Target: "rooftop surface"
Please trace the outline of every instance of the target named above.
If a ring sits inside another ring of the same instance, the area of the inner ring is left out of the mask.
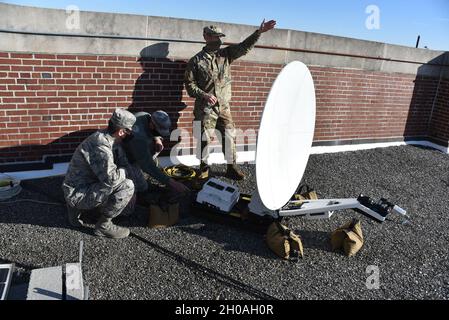
[[[297,217],[290,218],[284,222],[302,237],[306,256],[297,263],[283,261],[271,252],[260,234],[186,214],[176,226],[161,230],[153,230],[145,227],[148,217],[147,210],[140,206],[133,217],[121,219],[117,224],[131,227],[132,237],[120,240],[101,239],[92,235],[92,228],[83,230],[72,229],[66,221],[64,206],[30,202],[0,203],[0,263],[15,263],[19,267],[13,284],[27,283],[31,269],[56,266],[78,261],[78,245],[80,240],[84,240],[84,282],[89,286],[91,299],[285,299],[293,300],[312,299],[449,299],[449,217],[448,213],[449,169],[449,157],[435,150],[411,146],[403,146],[342,153],[311,155],[303,180],[318,191],[320,198],[353,198],[362,193],[377,199],[383,197],[407,210],[412,218],[411,224],[403,224],[399,216],[390,215],[388,221],[380,224],[350,210],[340,211],[329,219],[312,221]],[[350,258],[330,250],[330,233],[353,217],[361,219],[366,244],[356,256]],[[29,199],[55,203],[63,201],[60,187],[63,177],[56,177],[22,182],[24,191],[12,200]],[[248,178],[239,185],[241,192],[251,193],[255,188],[255,166],[243,165]],[[380,273],[380,290],[369,290],[366,285],[369,266],[378,266]],[[224,172],[225,167],[218,165],[212,168],[217,175]]]

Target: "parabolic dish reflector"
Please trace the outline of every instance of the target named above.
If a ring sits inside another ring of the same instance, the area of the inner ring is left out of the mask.
[[[285,66],[275,81],[269,94],[263,113],[258,134],[256,157],[256,176],[258,192],[265,207],[271,210],[278,210],[288,203],[300,183],[306,167],[310,153],[314,134],[316,105],[314,83],[311,75],[306,65],[298,61],[294,61]]]

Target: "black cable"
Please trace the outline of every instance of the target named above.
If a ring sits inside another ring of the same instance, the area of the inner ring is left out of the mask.
[[[237,290],[245,293],[259,299],[264,300],[280,300],[256,288],[254,288],[230,277],[222,274],[214,270],[181,256],[162,247],[134,233],[131,233],[130,236],[136,239],[153,248],[157,251],[169,257],[177,262],[182,264],[189,268],[196,270],[204,274],[209,277]]]

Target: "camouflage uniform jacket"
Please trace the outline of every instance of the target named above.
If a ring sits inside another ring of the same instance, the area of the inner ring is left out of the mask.
[[[107,133],[107,130],[100,130],[90,136],[79,145],[72,158],[66,175],[63,184],[64,193],[67,200],[77,197],[76,193],[81,191],[88,190],[89,186],[96,184],[95,192],[99,193],[95,196],[99,202],[106,198],[113,192],[113,188],[126,181],[126,173],[125,169],[129,164],[124,151],[120,144],[116,143],[114,137]]]
[[[190,59],[187,65],[184,79],[184,83],[187,91],[190,96],[196,98],[195,105],[195,109],[203,110],[207,105],[207,101],[203,98],[205,94],[211,94],[217,97],[219,107],[224,107],[228,106],[231,99],[231,77],[230,66],[233,61],[248,53],[259,39],[260,35],[258,30],[239,44],[228,46],[215,52],[208,50],[207,46],[200,52]]]
[[[134,135],[132,139],[124,143],[123,147],[126,153],[128,159],[132,164],[137,163],[142,170],[143,171],[163,184],[167,184],[170,178],[161,171],[153,158],[155,149],[155,145],[154,141],[156,137],[162,139],[162,137],[153,135],[153,134],[149,128],[149,123],[151,119],[151,115],[145,112],[139,112],[135,114],[136,118],[136,121],[133,127],[133,133]]]

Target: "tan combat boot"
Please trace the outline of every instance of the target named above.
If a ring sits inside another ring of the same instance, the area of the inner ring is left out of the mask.
[[[101,216],[96,224],[94,234],[100,237],[105,237],[115,239],[119,239],[128,237],[130,233],[130,229],[122,227],[112,224],[112,218],[106,218],[108,217]]]
[[[204,179],[208,179],[209,177],[209,167],[206,163],[202,162],[201,162],[199,171],[198,175],[198,179],[202,180]]]
[[[243,180],[245,177],[244,173],[242,172],[237,164],[228,164],[227,167],[226,176],[234,180]]]

